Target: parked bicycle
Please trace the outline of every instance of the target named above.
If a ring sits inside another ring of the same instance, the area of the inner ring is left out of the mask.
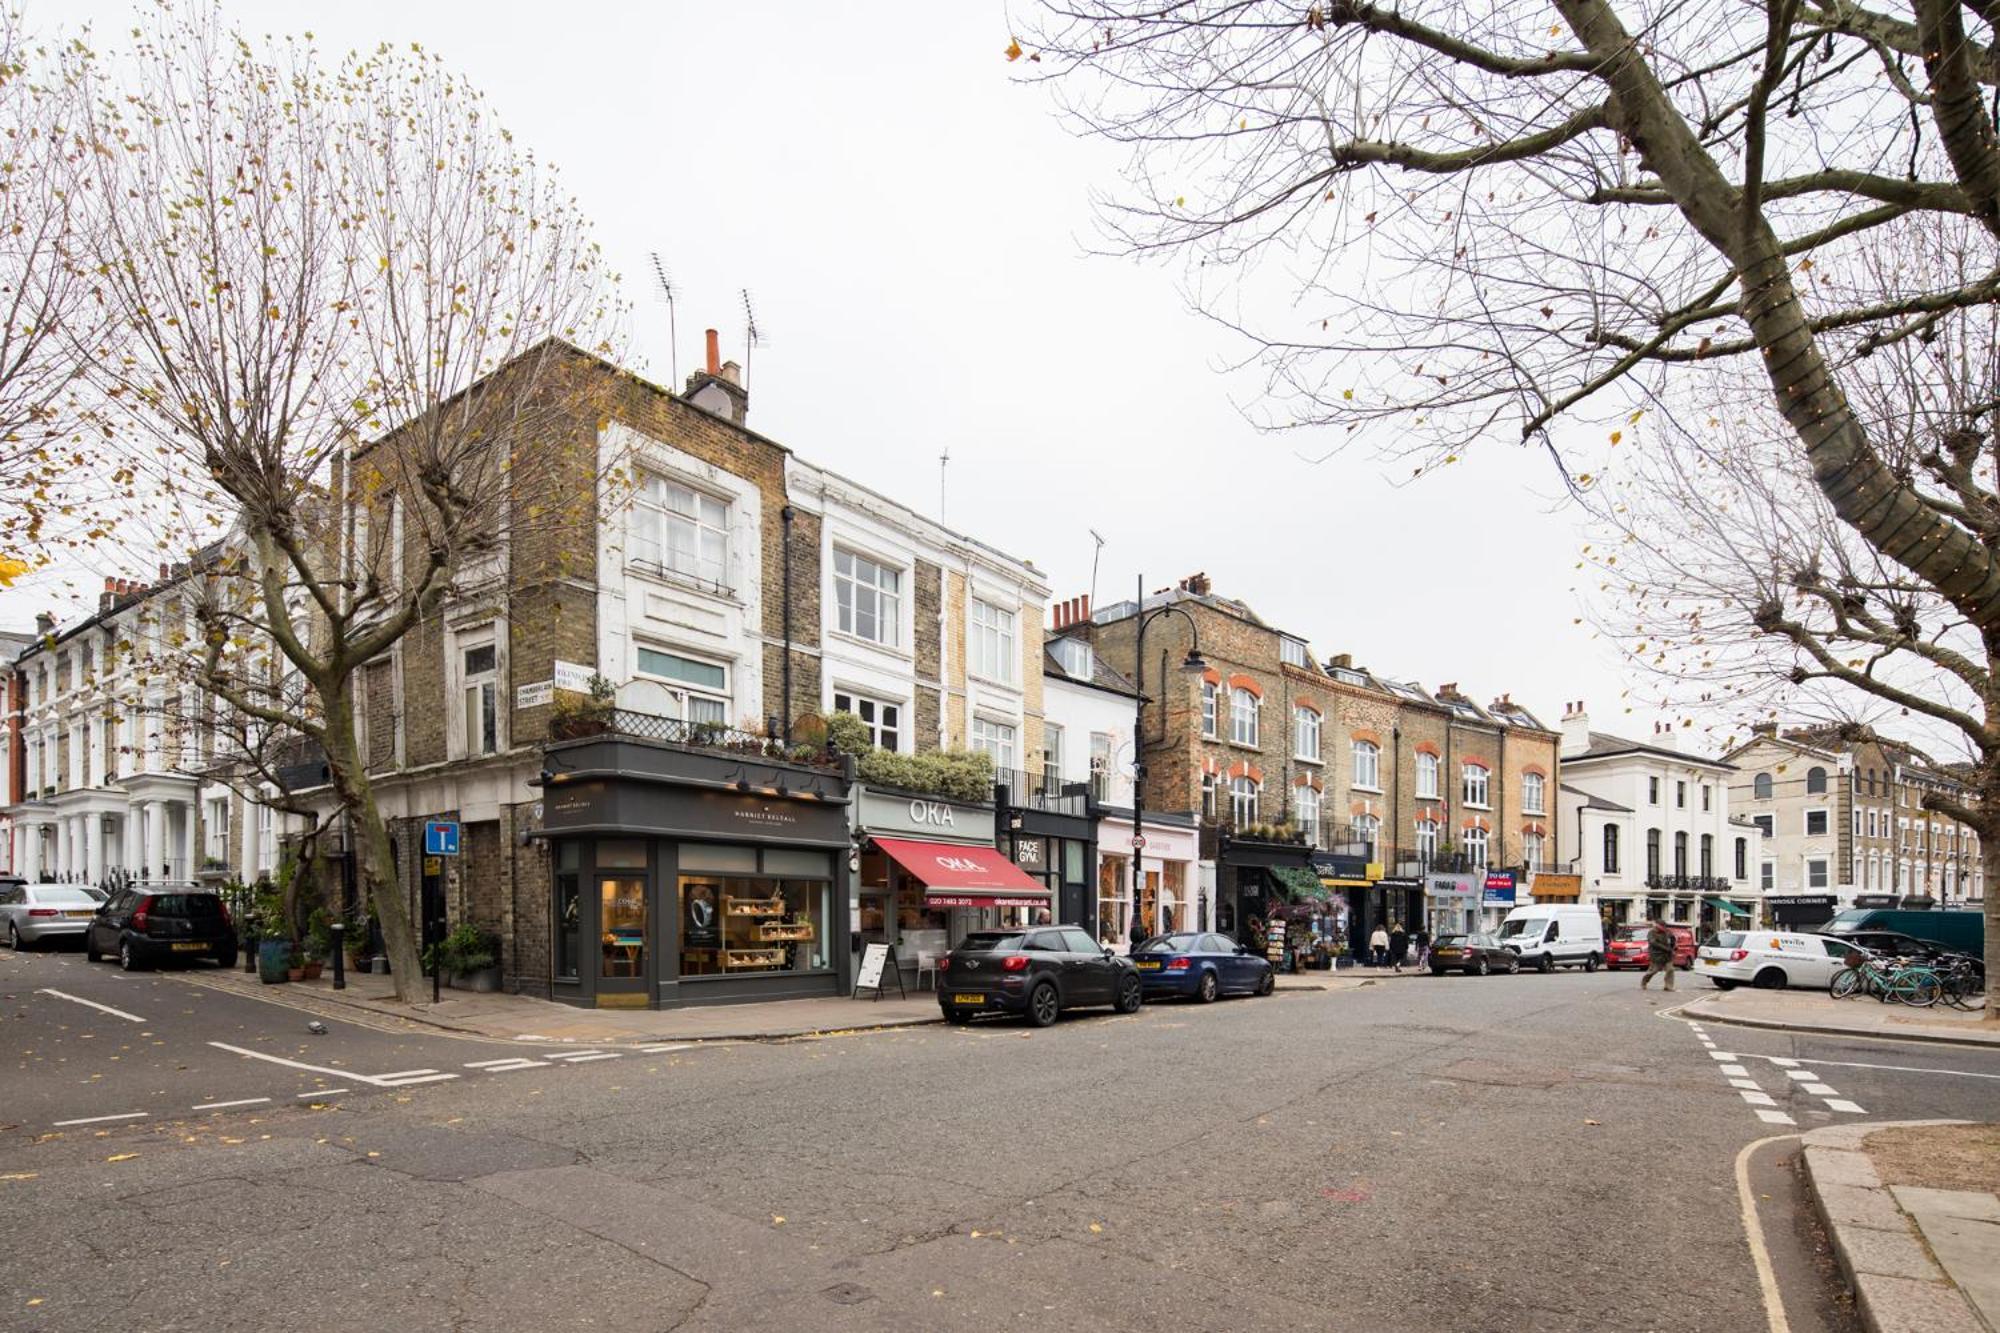
[[[1933,966],[1942,988],[1941,998],[1944,1003],[1963,1010],[1970,1010],[1980,1007],[1976,1002],[1983,996],[1985,988],[1983,969],[1977,960],[1966,954],[1947,954]]]
[[[1944,995],[1944,983],[1931,967],[1902,958],[1885,960],[1856,949],[1846,956],[1848,965],[1834,975],[1829,990],[1834,999],[1844,999],[1859,994],[1869,994],[1884,1002],[1894,1001],[1915,1007],[1931,1007]]]

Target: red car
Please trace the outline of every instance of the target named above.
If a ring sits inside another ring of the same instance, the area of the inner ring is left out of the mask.
[[[1609,970],[1624,967],[1643,969],[1648,965],[1648,936],[1650,927],[1646,922],[1618,926],[1606,947],[1605,965]],[[1691,968],[1696,954],[1696,942],[1693,930],[1686,926],[1669,924],[1667,928],[1675,937],[1674,963],[1685,971]]]

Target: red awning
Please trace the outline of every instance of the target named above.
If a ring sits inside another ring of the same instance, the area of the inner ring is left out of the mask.
[[[926,905],[945,907],[1042,907],[1052,902],[1049,890],[1024,873],[995,848],[876,837],[875,845],[926,887]]]

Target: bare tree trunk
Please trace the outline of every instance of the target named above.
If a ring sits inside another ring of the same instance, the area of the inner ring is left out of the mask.
[[[422,997],[422,964],[406,895],[398,876],[390,837],[356,743],[352,701],[344,679],[338,689],[323,692],[327,761],[336,794],[359,841],[363,901],[371,907],[380,926],[399,1002],[416,1004]]]
[[[1987,971],[1985,1022],[2000,1023],[2000,891],[2000,836],[2000,823],[1992,827],[1979,827],[1984,909],[1984,955]],[[2000,810],[2000,791],[1994,790],[2000,784],[1989,778],[1984,796],[1984,808],[1989,811]]]

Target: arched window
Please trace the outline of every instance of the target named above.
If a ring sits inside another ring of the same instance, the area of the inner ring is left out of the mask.
[[[1380,830],[1381,822],[1379,817],[1369,814],[1365,814],[1355,818],[1354,825],[1355,835],[1358,841],[1365,843],[1367,850],[1366,855],[1369,862],[1377,860],[1377,852],[1380,841]]]
[[[1544,801],[1545,781],[1542,775],[1533,772],[1522,775],[1522,807],[1524,812],[1538,814],[1544,813]]]
[[[1254,823],[1258,820],[1259,785],[1246,775],[1231,779],[1229,796],[1232,822],[1239,827]]]
[[[1688,859],[1689,841],[1687,832],[1681,831],[1674,834],[1674,875],[1679,876],[1686,876],[1688,872]]]
[[[1522,838],[1524,868],[1531,873],[1541,870],[1544,847],[1544,835],[1534,832],[1526,832]]]
[[[1437,755],[1421,751],[1417,756],[1416,794],[1419,798],[1437,798],[1440,794],[1440,761]]]
[[[1470,865],[1475,870],[1483,870],[1487,863],[1488,849],[1488,834],[1486,830],[1475,827],[1463,831],[1464,849]]]
[[[1616,825],[1606,824],[1603,830],[1602,863],[1602,871],[1607,874],[1620,874],[1620,830]]]
[[[1438,851],[1438,835],[1439,825],[1430,820],[1419,820],[1415,826],[1416,849],[1419,861],[1427,867],[1436,858]]]
[[[1295,709],[1295,742],[1294,753],[1297,758],[1318,762],[1321,754],[1320,732],[1321,728],[1321,715],[1312,709],[1297,705]]]
[[[1319,845],[1319,833],[1321,794],[1309,786],[1300,786],[1295,789],[1294,811],[1297,824],[1306,833],[1308,842],[1315,846]]]
[[[1760,772],[1753,778],[1753,795],[1755,799],[1762,800],[1772,799],[1773,791],[1773,778],[1769,772]]]
[[[1827,771],[1822,767],[1816,766],[1808,770],[1806,778],[1806,789],[1808,794],[1825,794],[1827,790]]]
[[[1353,786],[1373,790],[1380,790],[1380,747],[1373,742],[1356,739],[1352,744],[1353,768]]]
[[[1260,699],[1249,690],[1239,687],[1231,690],[1230,707],[1230,740],[1235,743],[1253,747],[1258,745]]]
[[[1201,689],[1202,719],[1202,734],[1207,737],[1215,737],[1219,735],[1218,710],[1218,687],[1214,682],[1204,680]]]
[[[1662,831],[1656,828],[1647,830],[1646,873],[1649,880],[1658,878],[1661,873]]]

